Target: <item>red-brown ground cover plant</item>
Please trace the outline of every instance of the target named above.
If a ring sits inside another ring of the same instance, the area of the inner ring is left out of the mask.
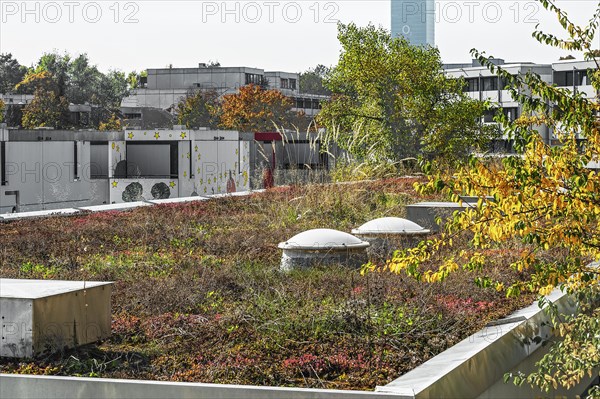
[[[347,231],[371,219],[384,216],[405,216],[405,204],[436,198],[419,196],[411,189],[416,178],[399,178],[352,184],[280,187],[246,197],[234,197],[186,204],[145,207],[126,212],[113,212],[0,223],[0,268],[2,277],[115,281],[112,302],[112,338],[100,343],[27,360],[0,359],[0,372],[91,376],[222,383],[358,389],[370,389],[388,382],[454,344],[494,319],[532,302],[529,296],[508,300],[494,290],[476,288],[476,273],[457,273],[441,284],[423,285],[407,277],[384,272],[363,274],[337,265],[283,273],[279,271],[280,251],[277,244],[306,229],[324,227]],[[508,248],[499,248],[492,270],[496,278],[515,279],[518,273],[506,267],[518,247]]]

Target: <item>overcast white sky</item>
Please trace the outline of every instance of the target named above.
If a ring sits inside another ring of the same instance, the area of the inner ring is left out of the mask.
[[[35,62],[43,52],[57,50],[77,54],[85,52],[102,71],[111,68],[127,71],[168,66],[192,67],[201,62],[218,61],[224,66],[252,66],[270,70],[298,72],[319,64],[335,65],[340,49],[336,36],[336,20],[364,25],[370,22],[390,29],[390,0],[345,0],[341,1],[309,0],[203,1],[199,0],[177,1],[58,0],[54,1],[16,1],[0,0],[0,52],[11,52],[22,64],[29,65]],[[466,62],[470,60],[469,50],[474,47],[497,57],[515,61],[551,62],[566,52],[537,44],[530,36],[538,21],[544,30],[559,32],[557,20],[533,0],[480,1],[476,0],[437,1],[436,44],[439,48],[444,62]],[[586,23],[597,7],[597,0],[563,0],[558,2],[577,22]]]

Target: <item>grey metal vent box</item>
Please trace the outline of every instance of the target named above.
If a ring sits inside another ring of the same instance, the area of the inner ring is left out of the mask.
[[[0,357],[29,358],[46,351],[52,352],[94,342],[109,337],[111,332],[111,282],[8,279],[0,278],[0,302],[1,332]]]

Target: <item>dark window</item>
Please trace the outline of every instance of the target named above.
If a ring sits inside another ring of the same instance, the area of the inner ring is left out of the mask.
[[[293,90],[296,90],[296,79],[289,79],[289,88]]]
[[[280,87],[283,89],[288,89],[289,87],[289,83],[288,79],[285,79],[281,78],[280,81]]]
[[[553,74],[553,83],[560,87],[569,87],[573,86],[573,71],[555,71]]]
[[[514,121],[518,116],[518,108],[516,107],[509,107],[501,109],[508,120],[509,121]]]
[[[263,75],[246,73],[245,76],[245,85],[252,84],[264,86],[266,83],[265,79]]]
[[[591,85],[591,77],[594,71],[594,70],[589,69],[587,70],[579,70],[575,71],[575,82],[576,86],[582,86]]]
[[[78,170],[78,145],[76,141],[74,141],[73,144],[73,156],[74,160],[73,164],[74,170],[74,178],[76,181],[79,177]]]
[[[482,81],[483,91],[489,91],[498,90],[498,77],[494,76],[492,77],[488,77],[482,78]]]
[[[312,109],[320,109],[321,107],[320,101],[317,99],[313,99],[312,102]]]
[[[494,122],[494,118],[497,112],[497,109],[493,108],[493,109],[486,110],[484,113],[483,120],[484,123],[490,123]]]
[[[90,142],[90,177],[93,179],[104,179],[108,178],[108,167],[109,169],[108,160],[109,145],[107,141],[104,142]]]
[[[164,178],[178,178],[178,149],[177,142],[127,142],[127,177]]]
[[[509,88],[509,83],[508,79],[504,78],[505,77],[500,77],[500,89],[505,90]],[[513,78],[516,78],[515,74],[514,76],[513,74]]]
[[[479,90],[479,78],[469,78],[465,79],[465,84],[464,91],[467,92],[478,92]]]
[[[302,109],[303,107],[304,109],[304,99],[302,98],[296,98],[296,108]]]
[[[5,185],[7,184],[6,177],[6,144],[3,140],[0,144],[0,165],[1,169],[0,180],[0,185]]]

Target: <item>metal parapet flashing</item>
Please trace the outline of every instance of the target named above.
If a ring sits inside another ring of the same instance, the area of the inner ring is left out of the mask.
[[[251,195],[257,193],[261,193],[265,191],[263,188],[258,190],[245,191],[223,194],[216,194],[204,196],[192,197],[179,197],[166,200],[154,200],[131,202],[117,203],[113,204],[95,205],[72,208],[57,209],[14,213],[0,214],[0,222],[5,222],[26,219],[31,219],[47,217],[70,216],[77,214],[83,214],[87,212],[124,211],[140,207],[165,204],[192,202],[231,197],[238,197]]]
[[[516,312],[506,318],[493,323],[402,376],[387,385],[377,387],[377,392],[398,394],[403,398],[419,399],[434,398],[477,398],[501,381],[505,373],[509,372],[533,354],[542,346],[542,342],[552,337],[553,333],[547,322],[549,316],[535,303]],[[572,298],[556,288],[547,298],[555,304],[562,314],[572,314],[576,309],[576,302]],[[513,392],[507,397],[532,397],[530,390],[526,389],[518,396]],[[547,396],[540,391],[538,395]],[[553,397],[555,393],[549,393]]]
[[[386,393],[359,391],[295,388],[216,384],[172,382],[94,378],[26,375],[0,374],[0,398],[37,398],[52,399],[77,398],[122,398],[139,399],[168,398],[225,399],[332,399],[398,399],[397,395]]]

